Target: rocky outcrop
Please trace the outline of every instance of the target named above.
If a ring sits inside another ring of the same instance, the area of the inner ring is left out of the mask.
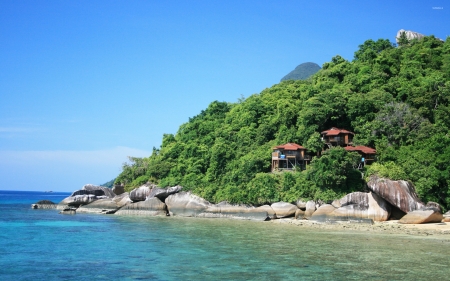
[[[163,201],[169,196],[176,193],[180,192],[183,188],[182,186],[177,185],[177,186],[165,188],[166,189],[160,188],[153,188],[150,192],[148,196],[148,198],[156,197]]]
[[[299,209],[297,206],[290,203],[284,202],[276,202],[278,203],[273,203],[271,206],[275,213],[277,218],[280,218],[291,217],[295,216],[295,212]]]
[[[56,209],[57,206],[58,205],[53,202],[48,200],[41,200],[35,203],[36,204],[31,204],[31,208],[34,209]]]
[[[437,210],[431,208],[431,209],[416,210],[408,213],[399,220],[399,223],[406,224],[413,224],[432,223],[437,223],[442,221],[444,217],[443,217],[442,213]]]
[[[151,193],[154,188],[158,188],[156,185],[147,183],[139,187],[132,190],[129,195],[131,200],[134,202],[145,201],[147,198]]]
[[[172,216],[176,216],[193,217],[197,216],[211,206],[212,204],[204,199],[189,192],[181,192],[171,195],[166,198],[165,202],[167,206],[169,214]]]
[[[404,30],[405,29],[401,29],[397,32],[396,39],[397,44],[399,44],[399,40],[402,33],[405,33],[407,39],[410,40],[416,39],[420,39],[426,36],[417,32]]]
[[[80,207],[78,206],[89,204],[97,200],[102,199],[109,198],[113,198],[115,195],[110,188],[88,184],[81,189],[74,192],[68,197],[64,199],[58,204],[57,209],[63,209],[67,206],[74,207]]]
[[[246,220],[255,220],[264,221],[270,219],[267,211],[262,210],[264,209],[259,209],[252,206],[240,204],[238,205],[229,204],[228,202],[221,202],[214,205],[210,205],[207,209],[197,215],[197,217],[218,218],[228,218]]]
[[[166,205],[159,198],[154,197],[147,200],[129,204],[119,210],[114,214],[119,215],[129,215],[150,216],[167,216],[167,209]]]
[[[114,188],[113,186],[112,190],[115,195],[120,195],[124,193],[125,191],[125,189],[123,185],[114,185]]]
[[[309,219],[315,211],[316,209],[316,203],[313,201],[311,200],[306,203],[306,207],[305,211],[304,218]]]
[[[399,181],[395,181],[383,178],[379,178],[375,176],[372,176],[369,181],[368,184],[369,189],[378,195],[392,205],[396,207],[402,211],[406,213],[424,208],[425,204],[419,200],[414,187],[409,182],[400,180]]]

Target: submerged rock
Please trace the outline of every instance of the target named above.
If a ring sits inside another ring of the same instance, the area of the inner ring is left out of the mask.
[[[158,198],[154,197],[147,200],[129,204],[119,210],[114,214],[119,215],[129,215],[150,216],[167,216],[167,208],[165,204]]]
[[[212,204],[204,199],[189,192],[181,192],[170,195],[166,198],[165,202],[167,206],[169,214],[175,216],[193,217],[197,216],[211,206]]]
[[[277,217],[278,218],[293,217],[298,209],[299,209],[297,206],[290,203],[284,202],[276,202],[278,203],[273,203],[271,206],[273,210],[274,210]]]
[[[375,176],[372,176],[369,181],[368,184],[369,189],[378,195],[392,205],[396,207],[402,211],[406,213],[424,208],[425,204],[419,200],[414,187],[409,182],[400,180],[399,181],[395,181],[383,178],[379,178]]]
[[[76,209],[74,208],[67,208],[63,209],[63,210],[58,213],[60,214],[69,214],[71,215],[76,214]]]

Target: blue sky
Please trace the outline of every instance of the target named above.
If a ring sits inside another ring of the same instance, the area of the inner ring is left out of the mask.
[[[332,1],[277,0],[273,1],[207,1],[111,1],[42,1],[0,0],[0,176],[2,183],[0,189],[73,191],[88,183],[101,184],[117,176],[128,155],[140,157],[150,155],[152,148],[160,146],[163,133],[176,133],[179,126],[208,106],[214,100],[235,102],[242,96],[247,97],[277,83],[300,63],[312,61],[321,65],[337,54],[352,61],[353,54],[365,40],[384,38],[394,42],[398,29],[411,30],[445,39],[450,33],[450,6],[448,1],[346,1],[342,5]]]

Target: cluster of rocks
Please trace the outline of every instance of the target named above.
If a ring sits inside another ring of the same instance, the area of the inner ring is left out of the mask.
[[[432,201],[426,204],[420,201],[413,186],[408,181],[394,181],[382,178],[372,177],[368,183],[369,192],[354,192],[331,202],[298,200],[295,204],[284,202],[278,202],[270,205],[254,206],[243,204],[232,204],[225,202],[214,204],[192,193],[183,191],[181,186],[162,188],[152,184],[145,184],[129,192],[125,192],[123,186],[117,185],[113,189],[89,184],[74,192],[58,204],[38,202],[32,205],[33,208],[56,208],[65,214],[84,213],[97,213],[123,215],[197,217],[212,218],[227,218],[264,221],[272,219],[293,217],[298,220],[304,219],[321,223],[346,222],[369,223],[386,221],[392,219],[399,219],[399,223],[408,224],[414,224],[445,221],[450,222],[450,211],[443,215],[440,206]]]

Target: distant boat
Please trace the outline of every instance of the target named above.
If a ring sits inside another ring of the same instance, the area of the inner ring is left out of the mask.
[[[54,191],[43,191],[46,193],[52,193]]]

